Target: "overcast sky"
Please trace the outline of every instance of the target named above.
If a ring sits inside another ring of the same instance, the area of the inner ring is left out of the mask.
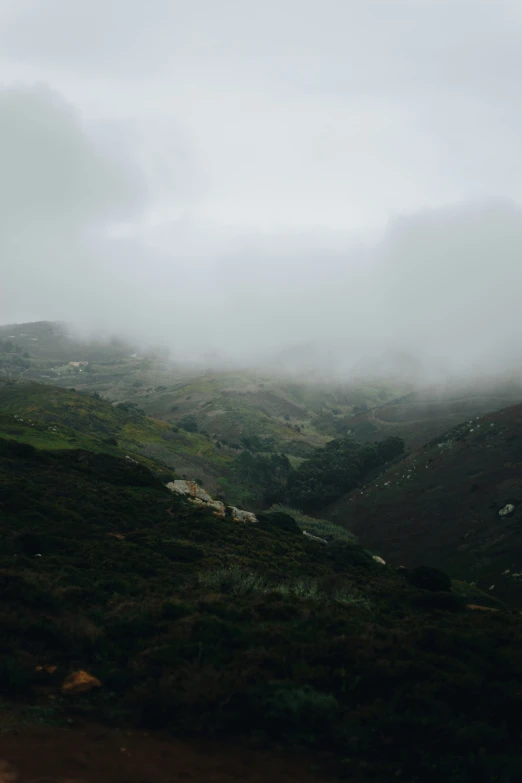
[[[379,350],[389,345],[422,347],[424,354],[457,364],[515,347],[522,324],[518,295],[522,281],[522,46],[522,3],[512,0],[99,0],[0,0],[0,322],[63,318],[165,341],[176,352],[212,351],[249,357],[312,339]]]

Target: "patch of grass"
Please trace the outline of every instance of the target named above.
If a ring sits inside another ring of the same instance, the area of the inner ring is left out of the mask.
[[[6,733],[15,732],[28,727],[33,727],[38,725],[45,726],[58,726],[67,724],[67,718],[62,706],[60,703],[56,704],[17,705],[10,702],[6,702],[0,701],[0,731]]]
[[[350,542],[357,542],[356,536],[340,526],[329,521],[309,516],[297,509],[281,504],[276,504],[271,507],[270,511],[286,513],[294,519],[301,529],[326,539],[332,539]]]
[[[256,592],[263,592],[266,588],[266,584],[264,578],[250,571],[246,571],[239,566],[231,566],[231,567],[212,570],[198,574],[198,581],[200,586],[215,592],[227,593],[233,595],[246,595]]]
[[[255,593],[277,594],[283,597],[294,598],[322,603],[332,601],[368,610],[373,606],[370,599],[351,585],[346,584],[337,586],[332,590],[328,591],[324,589],[319,580],[302,578],[284,582],[271,582],[264,577],[252,571],[246,570],[238,566],[203,572],[198,575],[198,581],[201,586],[213,591],[239,596],[249,595]]]

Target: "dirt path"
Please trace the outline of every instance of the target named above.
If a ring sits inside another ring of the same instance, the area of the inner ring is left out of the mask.
[[[326,783],[328,778],[311,772],[309,763],[304,759],[272,752],[222,746],[216,743],[187,742],[135,731],[127,732],[94,726],[81,728],[39,727],[0,734],[0,783],[227,783],[244,781],[250,783]]]

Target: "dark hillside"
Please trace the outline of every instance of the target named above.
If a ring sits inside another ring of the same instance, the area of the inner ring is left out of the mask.
[[[466,422],[413,453],[361,490],[348,495],[330,507],[329,517],[359,535],[364,544],[370,547],[378,546],[383,555],[399,565],[411,566],[421,562],[448,570],[453,575],[475,581],[484,589],[492,588],[493,595],[522,604],[522,407],[519,405]]]
[[[395,435],[402,437],[408,448],[418,448],[434,438],[470,419],[522,402],[522,386],[519,380],[501,379],[485,380],[473,385],[457,385],[444,388],[421,388],[409,394],[369,408],[345,420],[343,432],[364,441],[378,441],[385,437]]]
[[[75,449],[46,451],[3,439],[0,454],[0,588],[2,592],[0,659],[0,685],[4,699],[55,722],[94,717],[118,726],[163,727],[182,735],[306,747],[355,780],[487,781],[493,770],[504,769],[503,783],[515,783],[521,774],[519,713],[522,706],[522,626],[520,617],[506,610],[471,613],[441,578],[430,584],[443,592],[416,588],[399,571],[377,563],[360,546],[348,541],[322,546],[306,539],[286,514],[265,514],[253,526],[219,518],[169,493],[145,467],[113,456]],[[70,672],[83,669],[100,679],[101,687],[76,698],[61,694],[60,685]]]

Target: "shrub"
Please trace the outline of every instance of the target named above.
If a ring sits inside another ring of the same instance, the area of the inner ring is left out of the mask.
[[[234,567],[218,569],[199,574],[198,579],[200,585],[213,591],[227,593],[234,595],[243,595],[260,591],[264,588],[264,580],[258,575],[234,565]]]
[[[256,717],[258,722],[262,721],[264,730],[272,737],[280,735],[293,737],[303,740],[307,739],[313,743],[319,737],[323,737],[329,726],[333,727],[339,715],[339,705],[334,694],[321,692],[308,685],[297,687],[293,685],[275,684],[261,686],[254,694],[252,705],[257,713]]]
[[[358,544],[347,541],[335,541],[325,549],[327,555],[333,559],[336,564],[344,569],[355,566],[359,566],[369,568],[382,567],[377,565],[370,553]]]
[[[254,572],[234,566],[203,573],[199,575],[199,585],[214,591],[239,596],[253,593],[279,595],[289,599],[293,598],[316,601],[322,603],[335,602],[359,607],[365,611],[371,608],[372,602],[363,594],[355,589],[348,583],[341,583],[326,591],[317,579],[307,579],[303,578],[284,582],[270,582]]]
[[[301,535],[302,531],[292,516],[287,513],[280,511],[270,511],[272,512],[257,514],[257,518],[260,523]]]
[[[177,620],[190,614],[194,611],[194,607],[190,604],[181,601],[167,600],[162,607],[162,617],[166,620]]]
[[[269,510],[270,513],[275,512],[286,514],[294,519],[299,528],[327,540],[342,540],[355,543],[357,539],[355,535],[342,527],[330,521],[309,516],[297,509],[281,504],[274,504]]]
[[[393,436],[375,444],[362,444],[352,438],[345,437],[329,441],[323,449],[319,449],[296,469],[291,472],[288,478],[287,497],[290,503],[304,510],[312,510],[321,508],[333,502],[343,494],[348,493],[360,484],[372,470],[404,452],[404,443],[400,438]]]
[[[188,432],[198,432],[198,426],[197,421],[194,415],[190,414],[179,420],[178,425],[183,429]]]
[[[451,591],[451,578],[441,570],[427,566],[420,566],[411,570],[403,569],[404,576],[411,585],[418,588],[431,591]]]
[[[24,666],[19,660],[13,657],[2,657],[0,660],[0,690],[7,695],[15,696],[25,694],[29,689],[34,681],[34,672],[28,666]]]
[[[456,612],[463,611],[465,605],[465,601],[452,593],[441,591],[422,591],[413,598],[413,604],[419,609],[430,612],[435,611]]]

